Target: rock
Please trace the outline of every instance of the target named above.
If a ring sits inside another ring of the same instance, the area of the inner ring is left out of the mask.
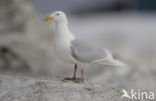
[[[1,10],[0,11],[1,16],[0,17],[0,57],[0,70],[3,71],[1,70],[7,71],[5,70],[13,71],[21,73],[36,73],[47,72],[52,75],[56,75],[59,72],[63,72],[57,67],[62,67],[62,63],[61,65],[60,62],[56,57],[53,51],[52,40],[52,31],[48,24],[45,24],[42,18],[40,18],[34,8],[28,1],[24,0],[1,0],[0,3]],[[55,68],[55,72],[51,71]],[[6,52],[2,51],[4,50],[8,50]]]
[[[1,75],[0,78],[0,101],[130,101],[129,99],[125,98],[121,98],[122,94],[120,91],[114,88],[107,87],[94,83],[87,81],[84,83],[75,83],[71,81],[65,81],[58,78],[51,78],[47,79],[35,78],[26,77],[18,76],[11,76]]]
[[[0,65],[1,69],[5,70],[9,70],[16,71],[17,73],[18,69],[20,71],[31,72],[28,70],[30,70],[29,66],[28,66],[26,62],[25,64],[25,61],[12,50],[7,47],[3,46],[4,47],[0,47],[0,61],[1,61]]]

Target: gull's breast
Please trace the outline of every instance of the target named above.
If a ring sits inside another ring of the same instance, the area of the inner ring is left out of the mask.
[[[71,52],[70,43],[66,42],[68,41],[62,40],[54,40],[54,48],[57,56],[63,61],[68,63],[73,64],[77,63],[77,62],[72,56]]]

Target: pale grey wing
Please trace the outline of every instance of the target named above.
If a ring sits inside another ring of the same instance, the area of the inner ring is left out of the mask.
[[[72,55],[75,59],[81,62],[88,63],[90,63],[94,61],[107,58],[109,54],[108,55],[108,51],[98,48],[96,48],[83,42],[78,40],[75,40],[71,42],[72,46],[71,44]]]

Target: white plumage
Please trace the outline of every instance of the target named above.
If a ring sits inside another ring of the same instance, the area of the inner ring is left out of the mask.
[[[50,15],[50,16],[45,18],[46,21],[52,19],[56,24],[56,26],[54,36],[54,48],[56,53],[59,58],[65,62],[69,63],[70,64],[85,64],[98,63],[108,65],[124,65],[123,63],[119,61],[114,59],[109,51],[105,49],[101,49],[96,47],[93,47],[87,44],[82,42],[82,41],[78,39],[72,34],[68,28],[68,21],[66,15],[61,11],[55,11],[55,12]],[[77,66],[76,67],[77,69]]]

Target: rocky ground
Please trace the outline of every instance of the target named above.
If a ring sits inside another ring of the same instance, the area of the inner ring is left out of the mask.
[[[53,79],[51,78],[44,79],[38,78],[34,78],[19,76],[11,76],[1,75],[0,78],[0,101],[132,101],[127,98],[121,98],[122,94],[123,93],[119,90],[112,88],[104,86],[91,82],[87,81],[83,83],[77,83],[70,81],[65,81],[58,78]]]

